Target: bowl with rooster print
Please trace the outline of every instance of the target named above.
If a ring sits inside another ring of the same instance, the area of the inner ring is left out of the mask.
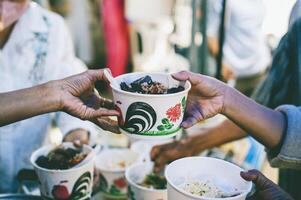
[[[96,169],[99,170],[100,174],[99,188],[100,190],[106,198],[115,199],[125,199],[127,196],[127,189],[128,191],[127,183],[125,177],[125,172],[127,168],[136,163],[140,162],[139,154],[129,149],[125,148],[109,148],[103,150],[96,156],[95,163]]]
[[[41,195],[42,195],[43,199],[52,200],[65,200],[69,199],[80,200],[87,200],[91,198],[92,189],[93,181],[94,160],[94,156],[86,156],[91,152],[92,148],[89,146],[85,145],[77,151],[74,150],[78,149],[71,143],[64,143],[58,147],[54,145],[49,145],[42,147],[34,152],[31,156],[31,162],[34,167],[39,179]],[[63,167],[62,162],[58,162],[56,161],[47,163],[47,159],[53,159],[55,157],[59,158],[66,162],[65,155],[74,153],[73,161],[69,161],[74,164],[68,167],[65,162]],[[43,163],[46,164],[44,167]]]
[[[180,132],[180,126],[184,115],[188,93],[192,85],[187,81],[183,83],[173,79],[170,74],[162,73],[148,73],[138,72],[136,73],[123,74],[115,78],[116,82],[120,85],[120,88],[116,88],[115,86],[111,85],[113,93],[114,102],[120,114],[118,121],[121,132],[135,139],[156,139],[171,138]]]

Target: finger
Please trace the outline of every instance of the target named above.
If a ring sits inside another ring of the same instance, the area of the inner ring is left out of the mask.
[[[163,154],[162,156],[160,156],[156,161],[155,159],[154,171],[155,173],[159,173],[164,167],[167,162],[167,160]]]
[[[196,118],[192,117],[190,117],[186,118],[181,124],[181,128],[182,127],[185,129],[187,129],[198,123],[198,120]]]
[[[176,73],[172,74],[172,77],[176,79],[176,80],[183,81],[188,80],[192,83],[191,84],[195,85],[199,83],[200,81],[200,74],[193,73],[188,71],[183,71]]]
[[[151,160],[153,160],[154,161],[160,153],[161,151],[161,146],[159,145],[155,146],[154,146],[151,151],[150,156],[151,156]]]
[[[78,148],[81,148],[83,146],[83,142],[82,144],[81,140],[78,139],[73,141],[73,145]]]
[[[100,127],[104,130],[109,131],[113,133],[120,134],[119,125],[118,127],[118,122],[107,117],[103,117],[101,118],[96,118],[89,121],[91,121]]]
[[[86,72],[92,80],[94,82],[98,81],[99,80],[103,80],[107,82],[108,82],[108,81],[104,75],[103,70],[104,69],[100,69],[96,70],[89,70]]]
[[[100,105],[101,107],[113,110],[115,107],[115,106],[114,102],[110,99],[105,98],[101,97],[100,100]]]
[[[246,180],[248,181],[252,181],[259,189],[263,189],[268,187],[272,185],[274,185],[274,183],[267,178],[260,172],[257,170],[252,170],[245,172],[241,172],[241,177]]]
[[[96,109],[101,107],[106,108],[111,110],[115,109],[115,105],[113,101],[110,99],[105,98],[99,95],[98,91],[96,90],[94,90],[94,91],[85,102],[85,103],[88,107],[92,107]]]
[[[103,68],[103,71],[107,70],[105,71],[109,72],[109,75],[110,73],[113,78],[113,76],[111,70],[109,68],[105,68],[104,70]],[[105,72],[104,74],[104,79],[103,80],[108,83],[110,83],[109,79],[106,77]]]
[[[91,118],[96,118],[106,116],[119,116],[120,114],[119,112],[115,110],[111,110],[104,108],[100,108],[96,110],[95,110],[91,108],[89,109],[93,110],[90,112],[93,112]]]

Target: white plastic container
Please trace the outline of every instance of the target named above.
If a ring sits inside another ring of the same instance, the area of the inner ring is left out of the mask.
[[[114,101],[121,115],[118,120],[119,121],[120,131],[130,137],[137,139],[163,139],[172,137],[181,131],[180,125],[183,118],[186,105],[187,95],[192,85],[187,81],[185,84],[185,90],[177,93],[169,94],[141,94],[124,91],[111,85],[113,92]],[[128,74],[121,75],[115,78],[118,84],[122,82],[129,84],[138,79],[147,75],[151,77],[153,81],[161,83],[168,88],[177,87],[179,82],[170,78],[170,75],[165,73],[130,73]]]
[[[139,162],[139,154],[129,149],[123,148],[125,149],[107,149],[103,150],[100,154],[96,156],[95,165],[97,169],[101,172],[100,179],[100,187],[101,191],[106,198],[123,199],[127,197],[127,184],[125,178],[125,172],[126,168],[130,167],[130,166]],[[117,163],[123,163],[120,165]]]
[[[35,151],[31,156],[31,162],[38,176],[40,183],[40,187],[41,195],[46,199],[88,199],[91,197],[93,181],[94,165],[94,157],[90,157],[84,164],[78,167],[74,167],[70,169],[64,170],[56,170],[46,169],[41,167],[36,164],[36,161],[40,155],[46,155],[57,146],[53,145],[49,145],[41,148]],[[93,149],[85,144],[83,147],[83,151],[88,153]],[[74,148],[73,143],[63,143],[63,146],[66,147]]]
[[[147,163],[143,163],[137,164],[132,166],[126,170],[126,179],[129,185],[129,200],[167,200],[167,189],[152,189],[141,186],[136,183],[138,183],[143,181],[144,177],[152,172],[153,168],[153,163],[149,162]]]
[[[195,200],[245,200],[247,195],[252,189],[252,183],[244,180],[240,177],[240,172],[244,170],[231,163],[218,159],[206,157],[187,157],[175,161],[168,165],[165,172],[165,176],[168,182],[167,191],[168,189],[168,199]],[[245,191],[239,195],[234,197],[224,198],[209,198],[193,195],[183,190],[180,186],[187,180],[192,180],[190,179],[203,181],[204,180],[210,180],[217,186],[224,191],[228,192],[239,191]]]

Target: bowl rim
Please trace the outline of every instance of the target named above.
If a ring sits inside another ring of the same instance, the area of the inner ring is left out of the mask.
[[[175,160],[168,165],[165,170],[165,177],[167,181],[168,186],[169,185],[178,192],[190,198],[204,200],[220,200],[225,199],[230,200],[234,200],[237,198],[242,197],[246,195],[247,196],[250,191],[251,193],[252,188],[252,184],[251,182],[247,182],[248,184],[248,189],[245,191],[248,191],[248,193],[245,192],[233,197],[221,198],[202,197],[200,197],[196,195],[191,194],[179,188],[172,183],[167,175],[168,170],[170,169],[171,165],[174,165],[177,161],[186,160],[199,159],[210,160],[214,160],[219,162],[223,162],[228,164],[238,169],[240,169],[240,171],[244,171],[242,168],[234,164],[224,160],[210,157],[198,156],[190,156],[192,157],[187,157]]]
[[[96,168],[100,170],[101,172],[110,173],[123,173],[125,172],[127,168],[132,167],[130,166],[135,165],[135,163],[139,162],[140,156],[137,152],[134,151],[129,148],[107,148],[109,149],[105,149],[98,154],[95,158],[95,163],[94,163]],[[123,168],[125,169],[112,170],[103,168],[96,164],[98,163],[97,161],[102,155],[103,154],[110,152],[108,151],[121,152],[129,152],[133,154],[135,154],[136,159],[135,159],[134,163],[133,163],[128,167]]]
[[[80,170],[85,167],[93,161],[94,161],[95,157],[95,156],[85,164],[81,166],[74,168],[73,167],[68,169],[49,169],[41,167],[40,166],[36,164],[36,161],[39,156],[41,156],[41,151],[44,151],[49,150],[48,153],[56,147],[59,146],[54,144],[48,144],[50,145],[46,145],[39,148],[32,153],[30,157],[30,161],[31,163],[34,167],[35,168],[45,172],[49,172],[53,173],[53,172],[57,173],[61,173],[77,171]],[[71,146],[75,146],[70,142],[64,142],[60,144],[61,145],[66,146],[64,145]],[[93,148],[88,145],[84,144],[83,147],[88,148],[91,152]]]
[[[110,85],[113,91],[115,91],[124,94],[137,97],[150,97],[154,98],[167,97],[176,96],[180,95],[187,94],[191,88],[191,84],[190,81],[187,80],[186,82],[187,86],[183,91],[175,93],[167,94],[144,94],[136,93],[125,91],[120,88],[115,88],[111,83]],[[170,75],[170,73],[156,72],[133,72],[131,73],[127,73],[114,77],[114,79],[116,79],[132,75],[162,75],[166,76]]]
[[[137,163],[133,165],[126,169],[125,174],[126,179],[129,183],[129,184],[134,186],[138,188],[139,189],[150,192],[167,192],[167,188],[165,189],[156,189],[148,188],[141,186],[136,183],[132,181],[129,174],[132,169],[138,166],[143,166],[153,164],[150,162],[146,162],[148,163]]]

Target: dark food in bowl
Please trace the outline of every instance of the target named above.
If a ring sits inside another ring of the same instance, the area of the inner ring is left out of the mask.
[[[185,88],[181,86],[170,88],[168,88],[161,83],[157,82],[152,80],[150,76],[147,75],[134,81],[128,85],[127,83],[123,82],[120,85],[121,89],[125,91],[136,93],[145,94],[168,94],[175,93],[179,92],[184,91]]]
[[[47,156],[42,155],[41,157],[40,155],[36,161],[36,164],[41,167],[48,169],[52,169],[59,170],[69,169],[73,167],[82,161],[87,155],[87,153],[82,153],[82,152],[81,148],[76,149],[70,148],[65,148],[62,146],[60,146],[49,152]]]
[[[143,182],[137,184],[139,185],[147,188],[156,189],[166,189],[167,185],[167,181],[164,176],[161,176],[154,173],[150,173],[152,174],[148,174],[144,179]]]

